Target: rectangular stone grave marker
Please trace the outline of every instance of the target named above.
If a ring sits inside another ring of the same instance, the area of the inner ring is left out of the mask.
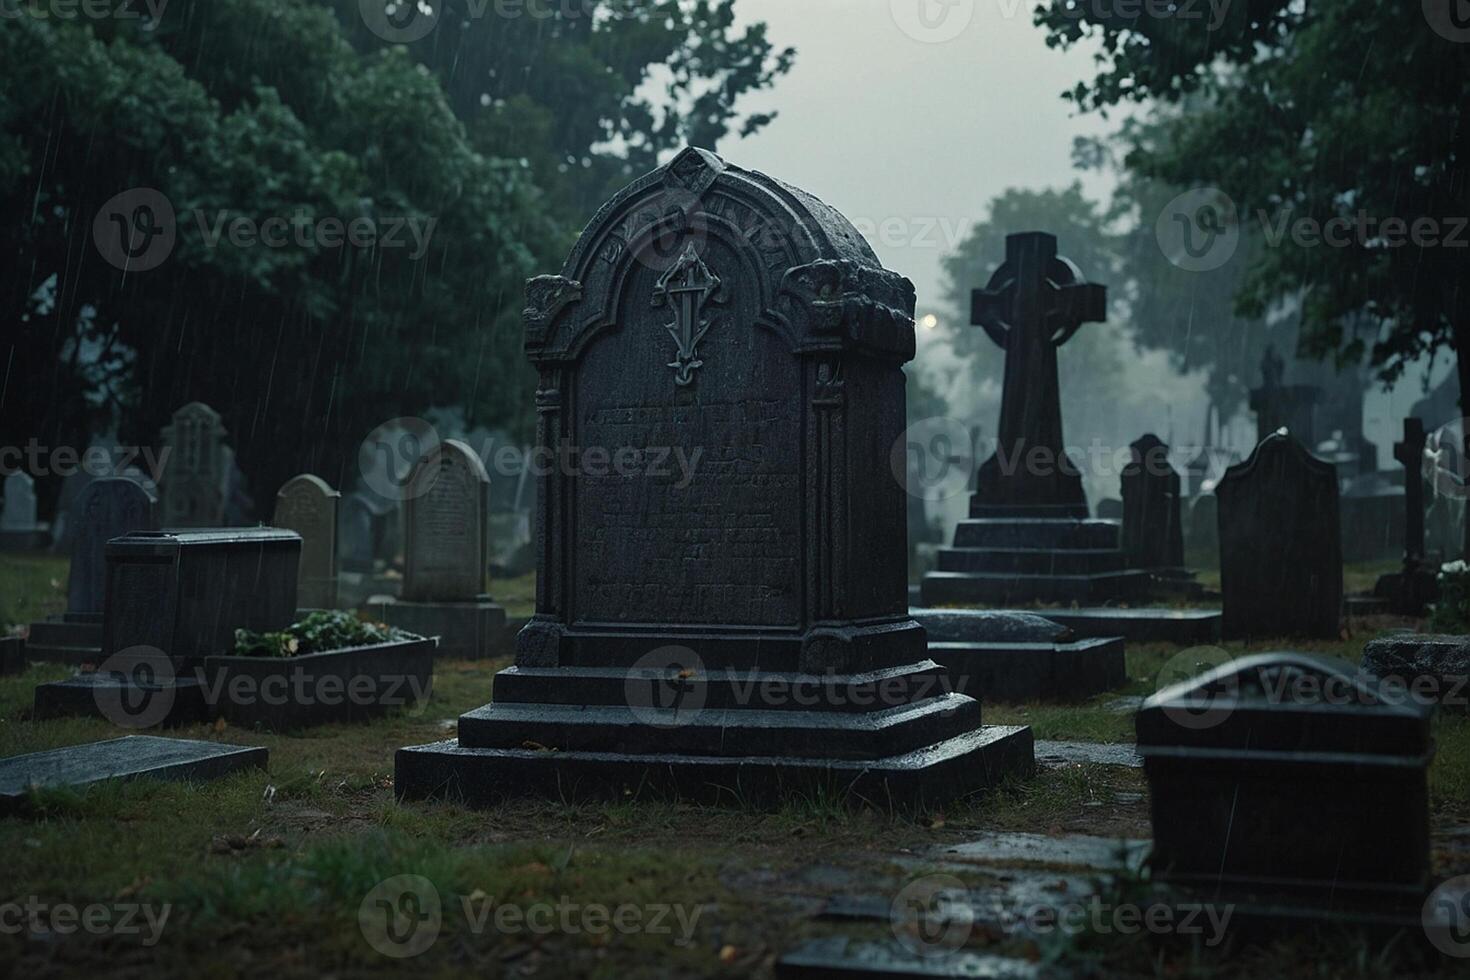
[[[263,747],[238,746],[213,742],[135,735],[0,759],[0,813],[10,814],[20,811],[33,788],[79,788],[106,781],[146,778],[159,780],[200,782],[217,779],[248,768],[266,768],[269,751]]]
[[[1337,638],[1342,618],[1343,586],[1336,468],[1310,455],[1285,429],[1265,439],[1247,460],[1230,468],[1214,492],[1218,502],[1223,608],[1224,638],[1294,636]]]
[[[1151,432],[1130,445],[1130,461],[1121,474],[1121,489],[1123,500],[1122,529],[1122,547],[1128,567],[1147,570],[1152,575],[1155,592],[1192,595],[1199,591],[1192,572],[1185,568],[1182,517],[1182,477],[1169,461],[1169,447]]]
[[[573,463],[545,468],[537,495],[537,614],[519,634],[516,665],[497,676],[494,702],[460,718],[459,741],[399,750],[395,786],[402,797],[446,795],[480,803],[513,795],[609,796],[641,792],[763,804],[820,786],[844,796],[902,806],[965,794],[1032,767],[1030,730],[981,728],[978,702],[958,694],[935,694],[923,630],[907,613],[905,493],[890,469],[890,451],[905,427],[902,364],[914,356],[913,285],[883,267],[855,229],[837,212],[802,192],[692,148],[621,192],[586,229],[560,274],[529,282],[525,349],[538,370],[538,447]]]
[[[104,477],[93,480],[76,500],[68,520],[71,544],[67,613],[31,625],[29,641],[34,659],[68,663],[96,663],[101,649],[105,591],[105,546],[109,540],[137,531],[155,530],[155,499],[138,482],[125,477]]]
[[[506,613],[485,591],[488,568],[488,475],[481,460],[469,446],[456,440],[448,440],[430,450],[416,465],[406,487],[405,574],[401,600],[371,606],[373,612],[387,623],[420,635],[439,637],[438,655],[445,658],[478,659],[502,653]]]
[[[146,646],[180,663],[232,650],[237,627],[259,632],[279,630],[292,624],[297,607],[297,586],[301,539],[294,531],[264,527],[208,530],[177,530],[130,533],[106,545],[106,586],[103,657]]]
[[[295,531],[302,537],[298,601],[303,609],[333,609],[337,607],[337,504],[341,495],[320,478],[310,474],[303,474],[289,480],[278,492],[273,525]]]
[[[1428,707],[1400,697],[1380,697],[1378,685],[1343,661],[1295,653],[1274,653],[1244,657],[1168,686],[1150,698],[1136,716],[1137,742],[1149,784],[1154,836],[1153,874],[1156,881],[1199,889],[1216,901],[1273,899],[1345,911],[1355,907],[1373,912],[1420,911],[1431,876],[1427,774],[1434,752]]]

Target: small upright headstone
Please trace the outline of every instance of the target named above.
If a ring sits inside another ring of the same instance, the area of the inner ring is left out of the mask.
[[[1157,692],[1136,715],[1137,743],[1149,784],[1154,844],[1151,861],[1156,881],[1203,891],[1214,902],[1303,903],[1333,912],[1410,913],[1416,926],[1431,875],[1427,773],[1434,753],[1429,706],[1395,694],[1340,660],[1295,653],[1271,653],[1240,658]]]
[[[1264,440],[1247,460],[1230,468],[1216,490],[1218,502],[1224,637],[1229,638],[1295,636],[1336,638],[1339,634],[1344,596],[1340,538],[1338,481],[1334,467],[1310,455],[1296,439],[1283,429]]]
[[[499,654],[506,612],[485,593],[488,570],[488,475],[481,460],[469,446],[457,440],[444,440],[418,462],[407,485],[405,570],[401,599],[372,607],[385,621],[415,634],[440,637],[439,656],[452,658],[476,659]]]
[[[1122,545],[1130,568],[1181,568],[1184,562],[1181,516],[1181,477],[1169,461],[1169,447],[1154,434],[1146,434],[1130,446],[1130,461],[1121,474],[1123,505]]]
[[[93,480],[75,502],[68,518],[72,541],[66,613],[31,625],[29,643],[33,660],[69,663],[96,663],[102,646],[102,624],[105,601],[105,548],[108,541],[136,531],[155,530],[155,500],[139,483],[125,477],[105,477]]]
[[[767,804],[801,793],[828,792],[907,807],[971,792],[1033,766],[1029,729],[980,727],[980,704],[963,694],[935,694],[923,628],[908,615],[904,489],[891,470],[891,451],[906,429],[903,365],[915,355],[913,286],[883,267],[853,225],[810,195],[690,148],[621,192],[585,229],[560,274],[529,281],[524,346],[537,372],[538,451],[581,455],[537,474],[537,613],[518,636],[516,665],[496,676],[493,702],[460,717],[457,742],[401,749],[394,784],[402,796],[450,795],[480,804],[513,795],[620,798],[640,792]]]
[[[33,478],[27,473],[17,470],[6,477],[3,486],[3,502],[0,506],[0,548],[11,550],[29,550],[44,547],[48,527],[37,522],[37,504]]]
[[[165,452],[160,490],[160,526],[167,528],[208,528],[224,526],[230,457],[223,442],[226,432],[218,413],[204,403],[194,402],[179,409],[172,418],[172,423],[161,431]]]
[[[273,524],[278,527],[296,531],[303,540],[300,568],[298,599],[303,609],[335,609],[337,604],[337,503],[341,495],[320,478],[309,473],[290,479],[278,492]]]

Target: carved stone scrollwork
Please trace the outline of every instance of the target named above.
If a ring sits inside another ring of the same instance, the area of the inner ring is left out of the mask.
[[[526,288],[527,304],[523,312],[524,340],[527,350],[544,345],[556,318],[570,305],[580,300],[582,295],[582,283],[560,276],[538,276],[527,281]]]

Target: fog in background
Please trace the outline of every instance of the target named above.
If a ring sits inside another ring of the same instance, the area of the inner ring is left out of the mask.
[[[1114,183],[1110,175],[1073,169],[1071,153],[1074,138],[1110,134],[1120,119],[1077,114],[1060,93],[1094,74],[1091,45],[1064,52],[1046,47],[1043,31],[1032,24],[1031,0],[957,0],[942,34],[969,20],[954,39],[926,43],[905,33],[920,2],[936,13],[938,0],[737,0],[742,19],[767,21],[773,43],[797,47],[796,67],[771,90],[749,100],[744,109],[779,112],[774,123],[750,138],[726,141],[719,150],[732,164],[769,173],[812,192],[842,212],[862,230],[885,265],[913,279],[918,293],[918,312],[943,318],[936,330],[921,330],[915,371],[949,400],[951,412],[995,435],[999,391],[978,387],[944,340],[949,330],[977,329],[954,320],[943,300],[941,261],[985,215],[987,201],[1007,188],[1060,188],[1080,179],[1087,195],[1105,205]],[[1102,326],[1122,349],[1126,372],[1121,392],[1080,392],[1063,387],[1064,423],[1068,444],[1123,446],[1150,430],[1179,447],[1200,442],[1206,408],[1199,377],[1180,376],[1159,352],[1134,352],[1124,322]],[[1422,371],[1412,371],[1390,395],[1372,390],[1365,405],[1365,434],[1379,446],[1380,467],[1393,467],[1391,445],[1401,433],[1402,419],[1421,396]],[[1226,438],[1243,455],[1252,447],[1254,420],[1238,416]],[[1116,476],[1089,480],[1089,501],[1118,494]],[[1442,357],[1433,380],[1448,374],[1451,363]],[[1061,350],[1065,377],[1070,348]]]

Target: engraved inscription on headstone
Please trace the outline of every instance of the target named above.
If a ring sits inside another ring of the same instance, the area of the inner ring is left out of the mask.
[[[278,492],[273,525],[296,531],[303,540],[300,564],[298,598],[302,608],[331,609],[337,606],[337,504],[341,495],[316,475],[304,474],[290,479]]]
[[[406,507],[407,527],[406,563],[403,599],[410,602],[472,601],[484,595],[487,566],[487,522],[489,477],[480,459],[467,444],[448,439],[419,462],[411,479]]]

